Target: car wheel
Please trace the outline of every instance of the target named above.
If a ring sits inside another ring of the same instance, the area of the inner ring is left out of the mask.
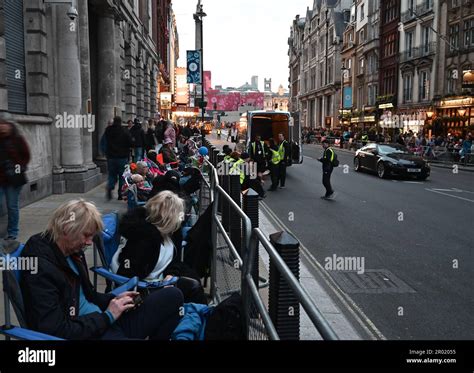
[[[354,169],[356,172],[360,172],[361,170],[360,162],[359,158],[355,158],[354,161]]]
[[[380,179],[381,177],[382,179],[386,177],[386,168],[383,162],[379,162],[377,166],[377,173]]]

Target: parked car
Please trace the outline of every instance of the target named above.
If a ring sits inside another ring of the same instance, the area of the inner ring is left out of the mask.
[[[381,178],[386,178],[391,176],[414,177],[420,180],[426,180],[430,175],[430,166],[423,158],[414,154],[403,145],[395,144],[374,144],[372,143],[358,150],[355,155],[354,160],[354,169],[358,172],[364,170],[375,172]]]

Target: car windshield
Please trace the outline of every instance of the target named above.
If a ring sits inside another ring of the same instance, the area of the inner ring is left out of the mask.
[[[379,145],[379,153],[382,154],[395,154],[393,153],[400,154],[412,154],[406,147],[393,145]]]

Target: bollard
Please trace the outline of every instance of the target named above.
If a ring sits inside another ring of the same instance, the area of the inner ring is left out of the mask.
[[[229,212],[230,207],[229,202],[222,197],[223,198],[219,198],[222,200],[222,224],[226,232],[230,232],[230,210]],[[228,196],[229,194],[230,196],[230,176],[226,174],[222,174],[222,187]]]
[[[242,230],[241,228],[242,224],[241,219],[237,212],[231,207],[229,220],[230,228],[230,238],[236,249],[240,257],[242,258]],[[230,175],[229,179],[230,189],[229,195],[235,202],[241,208],[241,192],[240,175]]]
[[[243,197],[243,210],[249,218],[251,222],[251,226],[252,230],[259,227],[259,196],[257,192],[252,189],[248,189],[242,193]],[[250,248],[244,248],[249,251],[247,251],[244,256],[244,264],[247,260],[251,260],[253,264],[252,267],[252,277],[255,283],[258,287],[259,281],[259,252],[257,247],[255,254],[253,258],[249,258],[248,255],[250,252]],[[254,244],[258,245],[258,240],[254,240]]]
[[[280,274],[275,265],[270,261],[269,313],[281,340],[299,340],[300,326],[300,308],[298,300],[284,278]],[[286,232],[281,232],[270,235],[270,241],[298,281],[300,277],[299,250],[299,241],[292,235]]]
[[[214,158],[214,149],[215,149],[214,145],[211,145],[210,149],[209,150],[209,155],[210,163],[213,165],[215,165]]]

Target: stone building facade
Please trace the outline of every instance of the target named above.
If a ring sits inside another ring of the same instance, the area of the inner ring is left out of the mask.
[[[99,152],[99,141],[109,121],[115,116],[121,116],[125,120],[137,116],[142,119],[153,118],[158,109],[157,102],[160,83],[169,81],[168,63],[170,0],[153,1],[149,0],[90,0],[77,2],[78,17],[72,21],[66,14],[71,5],[66,3],[49,3],[43,0],[0,0],[0,110],[13,114],[30,146],[32,158],[27,174],[30,183],[23,188],[21,199],[23,205],[42,198],[53,193],[79,193],[88,191],[103,181],[100,169],[105,163],[104,155]],[[160,50],[158,40],[167,47]]]

